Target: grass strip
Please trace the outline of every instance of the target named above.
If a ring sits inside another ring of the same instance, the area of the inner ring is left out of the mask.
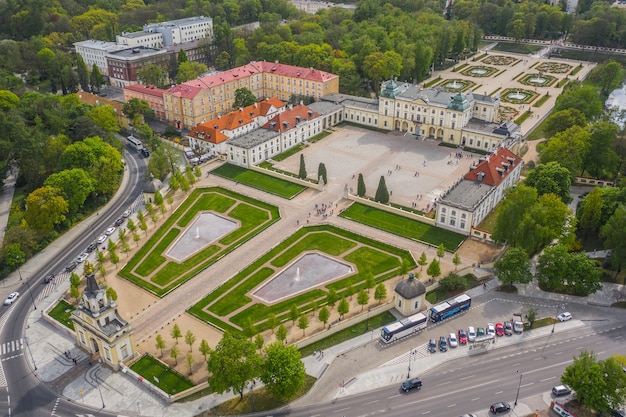
[[[231,164],[224,164],[210,172],[216,175],[236,181],[241,183],[281,197],[287,199],[291,199],[306,189],[306,187],[281,179],[277,178],[261,173],[250,170]]]
[[[160,361],[145,353],[143,357],[133,364],[130,368],[145,379],[168,394],[173,395],[186,390],[195,386],[192,382]]]

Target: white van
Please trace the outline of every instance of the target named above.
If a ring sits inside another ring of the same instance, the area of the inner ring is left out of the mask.
[[[470,326],[469,326],[467,331],[468,339],[469,342],[474,342],[476,337],[476,333],[474,327]]]

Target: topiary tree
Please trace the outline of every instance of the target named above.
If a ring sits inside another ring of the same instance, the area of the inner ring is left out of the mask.
[[[357,188],[357,194],[360,198],[361,197],[365,196],[366,192],[366,187],[364,182],[363,175],[360,173],[358,177]]]
[[[385,181],[384,176],[381,176],[379,182],[377,190],[375,196],[375,201],[385,204],[389,203],[389,193],[387,189]]]
[[[307,177],[307,173],[305,164],[304,155],[302,154],[300,154],[300,164],[298,178],[303,179],[304,179]]]
[[[328,183],[327,176],[327,171],[324,163],[320,163],[318,167],[318,180],[320,177],[323,181],[325,185],[326,184]]]

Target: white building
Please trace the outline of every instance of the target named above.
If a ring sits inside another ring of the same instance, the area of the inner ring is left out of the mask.
[[[128,48],[124,45],[118,45],[113,42],[108,42],[96,40],[88,40],[74,43],[77,54],[81,55],[90,72],[94,64],[97,66],[102,75],[108,76],[108,68],[106,54],[112,52]]]
[[[481,158],[475,166],[440,197],[436,204],[436,226],[467,235],[471,233],[473,227],[478,226],[503,198],[505,190],[518,182],[523,166],[523,160],[506,148],[501,147],[486,156]]]
[[[117,43],[132,47],[143,46],[153,48],[161,48],[165,46],[171,46],[206,38],[212,39],[213,35],[213,23],[211,18],[199,16],[176,20],[144,25],[143,31],[128,33],[123,33],[116,38]]]

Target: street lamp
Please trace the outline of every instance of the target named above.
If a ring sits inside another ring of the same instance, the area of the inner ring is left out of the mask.
[[[251,398],[251,412],[254,413],[254,395],[255,381],[253,380],[250,386]]]
[[[99,380],[98,382],[98,377],[99,376],[95,375],[95,380],[93,377],[92,380],[96,383],[101,399],[102,403],[102,407],[103,409],[105,408],[105,404],[104,401],[100,387]]]
[[[409,356],[408,367],[407,379],[410,379],[411,365],[411,360],[414,355],[415,355],[416,351],[417,350],[411,350],[411,352],[409,352]]]
[[[523,373],[520,373],[520,377],[518,386],[517,391],[516,397],[515,399],[514,406],[517,406],[519,394],[521,386],[522,381]],[[519,370],[515,371],[519,373]]]
[[[30,285],[28,279],[26,282],[30,296],[33,306],[34,310],[38,310],[37,309]],[[18,269],[19,271],[19,268]]]
[[[31,358],[33,364],[34,370],[37,370],[37,367],[31,350],[28,342],[28,338],[29,337],[25,336],[23,338],[25,342],[28,351],[29,351]]]

